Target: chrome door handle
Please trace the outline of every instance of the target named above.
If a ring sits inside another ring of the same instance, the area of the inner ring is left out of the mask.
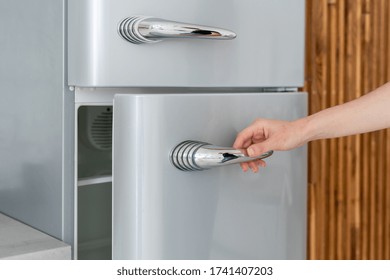
[[[184,141],[175,146],[170,155],[170,160],[175,167],[183,171],[200,171],[220,166],[251,161],[257,159],[263,159],[272,155],[274,151],[269,151],[257,157],[249,157],[244,154],[243,150],[231,148],[215,146],[204,142],[194,141]]]
[[[135,44],[152,43],[158,42],[167,38],[192,38],[209,39],[228,40],[233,39],[237,36],[235,33],[229,30],[213,27],[192,24],[172,21],[157,18],[142,16],[133,16],[123,19],[118,26],[118,31],[121,37],[130,42]]]

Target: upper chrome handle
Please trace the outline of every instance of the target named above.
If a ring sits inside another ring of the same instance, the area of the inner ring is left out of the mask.
[[[235,33],[229,30],[213,27],[192,24],[172,21],[157,18],[142,16],[134,16],[123,19],[118,26],[118,31],[122,38],[134,44],[153,43],[158,42],[166,38],[194,38],[209,39],[228,40],[233,39],[237,36]]]
[[[213,167],[225,166],[226,165],[251,161],[258,159],[263,159],[272,155],[274,151],[269,151],[257,157],[250,157],[246,156],[243,150],[231,148],[215,146],[208,143],[197,141],[185,141],[178,144],[172,151],[170,155],[170,160],[175,167],[183,171],[199,171],[209,169]]]

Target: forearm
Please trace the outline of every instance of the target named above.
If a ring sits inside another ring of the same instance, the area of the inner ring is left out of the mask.
[[[306,142],[313,140],[339,137],[356,134],[374,131],[390,127],[390,82],[381,87],[359,98],[347,103],[337,106],[329,108],[307,117],[296,121],[296,125],[303,129],[303,136]]]

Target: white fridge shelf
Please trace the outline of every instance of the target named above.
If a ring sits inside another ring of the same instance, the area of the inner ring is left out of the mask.
[[[80,187],[93,185],[105,183],[111,183],[112,181],[112,176],[110,175],[108,176],[97,176],[84,178],[80,178],[77,183],[77,186]]]

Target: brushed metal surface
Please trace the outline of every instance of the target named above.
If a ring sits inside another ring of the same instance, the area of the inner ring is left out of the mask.
[[[113,259],[304,259],[306,254],[306,203],[307,177],[306,147],[287,152],[276,152],[267,160],[268,166],[257,174],[243,173],[237,164],[198,172],[182,172],[171,165],[169,157],[172,147],[186,139],[197,139],[201,141],[231,146],[237,133],[258,117],[292,120],[306,115],[307,97],[305,93],[270,93],[206,94],[133,94],[116,95],[114,102],[114,153],[113,186]]]
[[[298,87],[303,85],[304,75],[304,27],[305,17],[304,0],[244,0],[199,0],[185,1],[185,9],[181,8],[183,4],[183,0],[148,1],[142,0],[116,0],[114,5],[111,0],[68,0],[69,12],[69,73],[68,84],[76,86],[95,87],[178,87]],[[126,42],[118,33],[118,23],[131,15],[151,15],[155,17],[181,22],[201,23],[203,25],[222,27],[233,31],[238,35],[233,41],[172,39],[156,44],[133,45]]]
[[[64,63],[65,47],[64,27],[65,29],[64,4],[63,0],[39,0],[35,1],[17,0],[0,1],[0,93],[2,97],[0,104],[0,211],[40,230],[67,242],[71,243],[73,235],[73,132],[74,96],[65,88],[65,67]]]

